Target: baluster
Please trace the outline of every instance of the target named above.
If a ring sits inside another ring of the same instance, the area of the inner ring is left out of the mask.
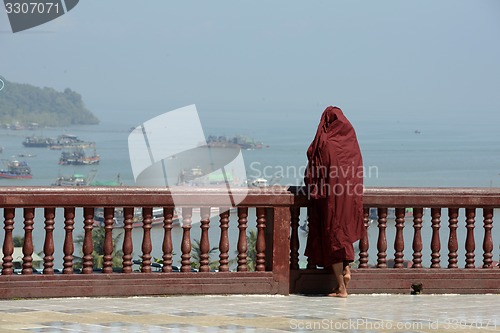
[[[84,236],[82,250],[83,254],[82,271],[83,274],[91,274],[93,271],[93,256],[92,254],[94,250],[93,238],[92,238],[94,218],[94,208],[90,207],[84,207],[83,211],[84,225]]]
[[[64,261],[63,266],[63,274],[73,274],[73,255],[74,251],[73,234],[74,227],[75,209],[74,207],[65,207],[64,210],[65,222],[64,220],[65,237],[63,249],[64,254],[63,261]]]
[[[1,275],[13,275],[13,259],[12,255],[14,250],[12,233],[14,229],[14,225],[15,209],[13,208],[4,208],[4,226],[5,234],[4,238],[3,249],[2,270]]]
[[[290,206],[291,222],[291,239],[290,244],[291,248],[290,257],[290,268],[295,270],[299,269],[299,237],[298,232],[300,217],[300,207],[294,206]]]
[[[359,241],[359,263],[358,268],[368,268],[368,250],[369,246],[368,235],[368,229],[370,226],[370,209],[369,207],[367,208],[363,208],[363,225],[364,223],[363,235]]]
[[[172,236],[171,232],[173,227],[173,220],[174,208],[168,207],[164,207],[164,226],[163,224],[164,232],[164,237],[162,247],[163,253],[162,260],[163,258],[163,263],[162,272],[172,272],[172,250],[173,252]]]
[[[359,251],[360,249],[359,258],[359,263],[358,268],[368,268],[368,254],[369,244],[368,235],[369,221],[370,223],[369,212],[370,208],[364,208],[363,220],[364,224],[363,235],[359,242]]]
[[[264,207],[259,207],[256,209],[257,217],[257,226],[258,234],[257,232],[256,253],[256,271],[265,271],[265,252],[266,248],[265,239],[265,232],[266,220],[265,215],[266,211]]]
[[[387,268],[387,262],[386,258],[387,256],[386,252],[387,248],[386,232],[387,212],[387,208],[378,208],[378,224],[379,232],[377,244],[378,254],[377,264],[377,268]]]
[[[33,242],[32,235],[34,220],[34,208],[24,208],[24,231],[25,231],[23,247],[23,251],[24,257],[23,255],[22,274],[25,275],[31,275],[33,272],[32,261],[33,261],[32,257],[33,251]]]
[[[309,269],[317,269],[317,267],[315,263],[313,262],[312,258],[307,257],[307,263],[306,268]],[[313,208],[310,206],[308,206],[307,209],[307,224],[310,229],[309,218],[309,216],[311,216],[310,210]],[[308,231],[308,235],[307,239],[308,239],[310,234]]]
[[[483,253],[483,268],[493,268],[493,259],[492,261],[493,256],[492,252],[493,252],[492,226],[493,220],[493,208],[483,208],[484,228]]]
[[[448,243],[448,249],[449,251],[448,258],[449,256],[448,263],[449,261],[448,268],[458,268],[458,258],[457,260],[458,254],[457,255],[458,248],[458,244],[456,231],[457,227],[458,219],[458,214],[459,208],[448,208],[449,222],[449,227],[450,231]]]
[[[395,251],[394,268],[404,268],[404,240],[403,231],[405,219],[405,208],[395,208],[396,222],[396,233],[394,245]]]
[[[183,217],[182,225],[183,231],[181,247],[181,253],[182,251],[181,260],[181,272],[191,272],[191,256],[190,254],[192,249],[190,237],[190,232],[192,221],[191,216],[192,218],[192,208],[182,208],[182,219]]]
[[[43,274],[50,275],[54,274],[54,268],[53,270],[54,262],[54,256],[53,258],[54,250],[54,246],[53,233],[55,221],[54,222],[55,216],[55,208],[45,208],[44,211],[45,225],[44,229],[45,229],[44,254],[44,265]]]
[[[149,273],[152,271],[151,266],[151,257],[152,259],[151,253],[152,249],[151,234],[152,223],[153,207],[143,207],[142,210],[143,224],[142,228],[143,228],[142,253],[142,263],[141,272],[145,273]]]
[[[210,215],[211,207],[200,207],[200,219],[201,217],[200,226],[201,230],[200,247],[200,265],[199,272],[210,272],[210,246],[208,234],[209,228],[210,219]]]
[[[414,235],[412,247],[413,249],[413,263],[412,268],[422,268],[422,249],[423,249],[421,232],[422,224],[423,208],[413,208],[413,219]]]
[[[431,252],[432,250],[431,259],[431,268],[441,268],[440,261],[440,251],[441,247],[439,231],[440,230],[441,214],[441,208],[431,208],[432,225],[432,229]]]
[[[220,254],[219,257],[219,272],[225,272],[229,271],[229,240],[228,236],[229,220],[229,209],[221,207],[219,210],[220,214],[219,213],[220,219],[220,227],[221,233],[219,245]]]
[[[133,262],[132,263],[133,244],[132,236],[134,213],[135,207],[123,207],[124,238],[122,248],[123,253],[122,262],[122,273],[130,273],[134,270],[132,268]]]
[[[237,271],[248,271],[247,260],[247,254],[248,246],[246,232],[247,228],[248,216],[248,207],[238,207],[238,225],[239,231],[238,244],[237,249],[238,247],[238,262]]]
[[[113,236],[112,234],[114,222],[114,207],[104,207],[104,244],[103,249],[104,251],[102,267],[103,265],[102,272],[105,273],[113,273],[113,248],[114,250],[113,241]]]
[[[466,225],[467,231],[465,248],[466,250],[466,263],[465,268],[475,268],[475,252],[474,254],[475,248],[474,232],[475,222],[475,208],[466,208]]]

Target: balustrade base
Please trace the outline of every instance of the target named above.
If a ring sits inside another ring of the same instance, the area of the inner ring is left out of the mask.
[[[352,279],[349,285],[349,293],[356,294],[387,293],[404,294],[412,294],[412,285],[422,284],[422,293],[429,294],[478,294],[491,293],[500,294],[500,272],[499,268],[485,269],[397,269],[392,268],[384,269],[351,269]],[[329,293],[338,286],[331,271],[321,270],[290,270],[290,276],[291,280],[290,293],[307,294],[324,294]]]
[[[0,299],[62,297],[90,297],[123,296],[170,295],[207,294],[278,294],[280,289],[272,272],[231,272],[189,273],[135,273],[125,274],[121,273],[105,274],[71,274],[10,276],[4,275],[0,277]]]

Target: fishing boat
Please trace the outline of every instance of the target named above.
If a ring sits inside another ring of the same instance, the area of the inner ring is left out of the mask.
[[[13,160],[6,163],[7,169],[5,170],[0,170],[0,178],[15,179],[32,179],[31,169],[27,163],[28,162],[22,161]]]
[[[93,170],[87,175],[86,175],[75,173],[73,175],[67,176],[60,176],[50,185],[55,186],[89,186],[92,182],[94,179],[97,172],[97,170]]]
[[[262,149],[264,146],[262,142],[256,141],[252,138],[248,138],[240,135],[234,136],[236,137],[229,138],[225,136],[216,136],[212,135],[207,138],[207,146],[211,147],[220,148],[238,148],[247,150],[258,149]]]
[[[88,148],[95,148],[95,142],[87,142],[80,139],[77,136],[68,134],[64,134],[59,136],[49,144],[49,149],[53,150],[57,150],[77,148],[85,149]]]
[[[30,147],[41,148],[48,147],[55,141],[51,138],[46,137],[30,136],[29,136],[25,138],[25,140],[21,143],[26,147]]]
[[[268,180],[263,178],[256,178],[249,184],[254,187],[267,187],[268,185]]]
[[[60,158],[59,163],[61,165],[89,165],[98,164],[100,160],[100,156],[96,154],[95,148],[90,155],[84,148],[78,147],[79,148],[74,148],[63,151]]]

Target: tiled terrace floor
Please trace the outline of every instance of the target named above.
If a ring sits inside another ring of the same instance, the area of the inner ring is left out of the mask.
[[[36,299],[0,301],[0,332],[210,332],[483,332],[500,332],[500,295],[352,295],[347,299],[293,295],[289,296],[252,296],[181,296],[159,297]]]

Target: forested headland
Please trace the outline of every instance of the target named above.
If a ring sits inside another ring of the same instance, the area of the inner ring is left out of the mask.
[[[99,120],[94,114],[85,107],[81,95],[67,87],[63,92],[56,91],[55,89],[46,87],[42,88],[27,84],[23,84],[11,82],[0,76],[0,78],[4,83],[3,89],[0,92],[0,124],[4,125],[9,124],[16,124],[27,125],[35,123],[39,126],[53,126],[58,127],[74,125],[85,125],[98,124]]]

